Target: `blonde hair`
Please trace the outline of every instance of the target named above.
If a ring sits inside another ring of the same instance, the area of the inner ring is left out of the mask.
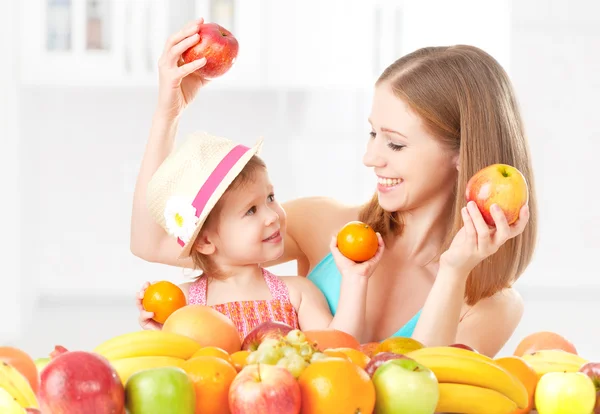
[[[508,75],[494,58],[480,49],[472,46],[458,45],[447,47],[429,47],[420,49],[397,60],[385,70],[377,81],[377,85],[388,83],[397,97],[405,101],[423,120],[426,128],[448,148],[459,152],[459,170],[455,190],[455,198],[451,212],[448,236],[441,247],[440,253],[447,250],[453,238],[463,225],[460,210],[465,204],[465,188],[470,177],[482,168],[495,163],[504,163],[514,166],[522,172],[529,186],[529,204],[530,216],[527,226],[522,234],[508,241],[493,255],[485,260],[472,271],[468,278],[465,294],[466,301],[470,306],[513,284],[524,271],[532,259],[537,239],[537,202],[530,154],[517,102]],[[401,212],[387,212],[382,209],[376,195],[361,209],[360,218],[385,236],[401,235],[403,227]]]
[[[266,169],[266,165],[260,157],[254,155],[248,162],[237,176],[232,182],[211,211],[203,225],[205,227],[214,220],[218,218],[225,200],[228,193],[242,188],[249,183],[254,181],[257,172],[261,169]],[[195,270],[201,270],[203,274],[215,278],[223,277],[214,262],[209,255],[205,255],[199,252],[196,247],[202,233],[202,229],[197,236],[190,254],[194,265]]]

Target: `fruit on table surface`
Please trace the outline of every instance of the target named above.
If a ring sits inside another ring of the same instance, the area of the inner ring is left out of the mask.
[[[568,340],[559,334],[554,332],[540,331],[527,335],[520,341],[513,354],[516,356],[520,356],[541,350],[557,349],[572,353],[577,355],[577,351],[574,345]]]
[[[146,311],[154,313],[153,320],[161,324],[163,324],[172,313],[187,304],[186,298],[184,293],[180,287],[168,281],[160,281],[151,285],[146,290],[142,302],[143,307]]]
[[[34,361],[29,354],[18,348],[7,346],[0,346],[0,361],[5,361],[15,368],[27,379],[34,393],[37,393],[39,386],[39,378],[38,369]]]
[[[474,352],[478,352],[473,348],[465,344],[458,343],[454,343],[456,344],[452,344],[448,346],[453,347],[465,349]]]
[[[512,374],[491,361],[487,361],[479,356],[480,354],[452,347],[446,347],[454,351],[463,351],[472,355],[446,354],[428,354],[420,350],[412,352],[406,355],[433,371],[439,383],[448,383],[470,385],[488,389],[498,392],[514,402],[518,408],[525,408],[528,404],[528,394],[524,384]]]
[[[141,330],[118,335],[103,342],[94,348],[94,352],[105,357],[109,360],[114,360],[126,358],[146,356],[160,356],[187,359],[200,349],[201,345],[193,339],[183,335],[164,331],[146,330]]]
[[[237,329],[233,323],[227,316],[208,306],[202,305],[188,305],[173,312],[166,321],[163,326],[162,331],[174,333],[192,338],[202,347],[209,346],[215,346],[223,349],[230,354],[240,350],[241,348],[241,340]]]
[[[22,408],[30,407],[35,408],[39,407],[37,398],[29,382],[15,367],[8,363],[0,360],[0,388],[5,390]]]
[[[330,348],[351,348],[359,350],[360,348],[360,344],[358,340],[351,335],[345,332],[333,329],[322,329],[318,330],[310,330],[302,331],[307,340],[315,344],[317,349],[320,351]]]
[[[375,355],[369,362],[365,368],[365,372],[372,378],[376,370],[383,364],[388,361],[395,359],[403,359],[410,358],[404,355],[390,352],[382,352]]]
[[[433,414],[438,404],[439,396],[439,390],[437,378],[431,370],[410,358],[405,357],[387,361],[376,370],[372,378],[376,392],[375,414]]]
[[[588,362],[588,361],[580,356],[565,351],[548,349],[538,351],[528,354],[523,355],[522,357],[528,364],[532,366],[540,378],[546,373],[555,372],[578,372],[582,366]]]
[[[389,352],[401,354],[405,354],[412,351],[419,349],[424,348],[424,345],[418,341],[414,339],[405,337],[394,337],[386,339],[380,343],[375,352],[375,356],[376,355],[381,352]]]
[[[327,358],[312,362],[302,373],[298,379],[301,391],[303,414],[332,413],[372,413],[375,406],[375,386],[364,370],[347,360],[339,358]]]
[[[125,389],[127,403],[126,407],[129,414],[162,414],[166,413],[189,414],[195,414],[195,392],[193,383],[184,370],[174,367],[161,367],[140,371],[131,376]]]
[[[512,166],[504,164],[493,164],[482,169],[475,173],[469,180],[466,187],[465,195],[467,202],[471,201],[475,202],[485,221],[490,226],[496,226],[490,209],[493,204],[497,204],[503,212],[507,220],[509,225],[517,221],[521,208],[528,203],[528,186],[525,178],[521,172],[516,168]]]
[[[364,262],[374,257],[378,249],[379,244],[377,236],[375,232],[368,224],[358,221],[351,221],[342,227],[337,236],[337,247],[342,254],[349,259],[355,262]]]
[[[117,373],[123,385],[126,385],[127,382],[132,375],[142,370],[154,368],[169,367],[177,367],[181,368],[185,365],[186,360],[181,358],[165,356],[140,356],[136,357],[125,358],[109,361]]]
[[[595,387],[596,391],[596,401],[594,409],[593,414],[600,414],[600,363],[596,362],[588,362],[581,367],[579,371],[587,375],[592,381]]]
[[[575,414],[586,413],[590,414],[594,408],[596,400],[596,390],[592,381],[586,374],[579,372],[550,372],[541,377],[536,388],[535,399],[536,408],[539,414]]]
[[[504,357],[501,357],[494,360],[495,363],[515,376],[526,388],[528,395],[528,406],[510,414],[524,414],[529,413],[534,409],[535,403],[534,399],[535,391],[538,381],[538,375],[532,366],[523,359],[523,358],[515,356],[508,356]]]
[[[220,414],[224,412],[223,407],[228,407],[228,397],[231,384],[237,374],[236,369],[232,365],[221,358],[213,356],[200,356],[192,358],[185,363],[183,368],[194,385],[196,404],[195,409],[197,413],[208,414]]]
[[[5,414],[23,414],[25,413],[24,409],[10,393],[3,388],[0,387],[0,413]]]
[[[378,346],[380,342],[367,342],[369,343],[360,344],[359,350],[369,357],[371,358],[374,356]]]
[[[91,413],[104,414],[122,413],[124,409],[124,388],[115,370],[105,358],[93,353],[82,351],[72,351],[63,353],[53,358],[43,371],[40,380],[39,401],[42,412],[56,414],[87,414]]]
[[[244,367],[237,375],[231,384],[228,397],[231,414],[259,414],[266,413],[289,414],[299,414],[301,407],[301,394],[299,382],[291,375],[289,371],[281,367],[264,364],[257,364]]]
[[[197,43],[185,51],[182,55],[183,62],[188,63],[203,57],[206,57],[206,64],[195,72],[206,79],[216,78],[223,75],[230,70],[236,60],[239,49],[239,42],[231,32],[223,27],[215,23],[202,23],[198,29],[199,39]]]
[[[488,388],[459,383],[439,383],[439,392],[440,394],[436,412],[445,413],[480,414],[508,414],[512,413],[516,410],[517,406],[515,402],[501,393]]]
[[[241,350],[255,351],[263,340],[269,338],[280,339],[289,333],[293,328],[284,323],[275,321],[266,321],[253,328],[246,336],[241,346]]]
[[[231,356],[224,350],[218,347],[210,346],[201,348],[190,357],[190,359],[201,356],[212,356],[220,358],[224,360],[230,364],[234,364],[233,363]]]

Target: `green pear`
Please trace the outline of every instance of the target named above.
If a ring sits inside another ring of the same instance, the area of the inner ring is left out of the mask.
[[[127,382],[125,390],[126,407],[128,414],[194,414],[196,401],[194,386],[186,372],[180,368],[174,367],[162,367],[142,370],[132,375]]]

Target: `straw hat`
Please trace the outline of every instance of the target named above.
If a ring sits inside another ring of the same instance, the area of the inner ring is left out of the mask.
[[[192,245],[207,217],[223,194],[253,156],[261,151],[263,139],[259,139],[254,147],[249,148],[222,137],[213,136],[203,132],[190,134],[179,147],[169,155],[154,174],[147,187],[147,204],[153,219],[175,238],[183,248],[179,258],[189,257]]]

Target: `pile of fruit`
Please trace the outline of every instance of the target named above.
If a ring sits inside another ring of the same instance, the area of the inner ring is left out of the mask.
[[[193,305],[180,308],[168,318],[161,331],[136,331],[108,339],[90,351],[70,351],[58,345],[48,358],[34,361],[21,350],[0,347],[0,412],[4,414],[132,414],[305,413],[358,413],[431,414],[438,412],[477,414],[495,413],[510,414],[534,412],[541,414],[600,413],[600,398],[596,398],[600,377],[600,364],[594,364],[579,355],[571,343],[557,334],[542,332],[525,337],[512,355],[492,359],[465,345],[458,344],[442,347],[426,347],[411,338],[390,338],[378,343],[359,344],[352,336],[336,330],[299,331],[277,322],[266,322],[255,327],[242,342],[229,319],[209,307]]]

